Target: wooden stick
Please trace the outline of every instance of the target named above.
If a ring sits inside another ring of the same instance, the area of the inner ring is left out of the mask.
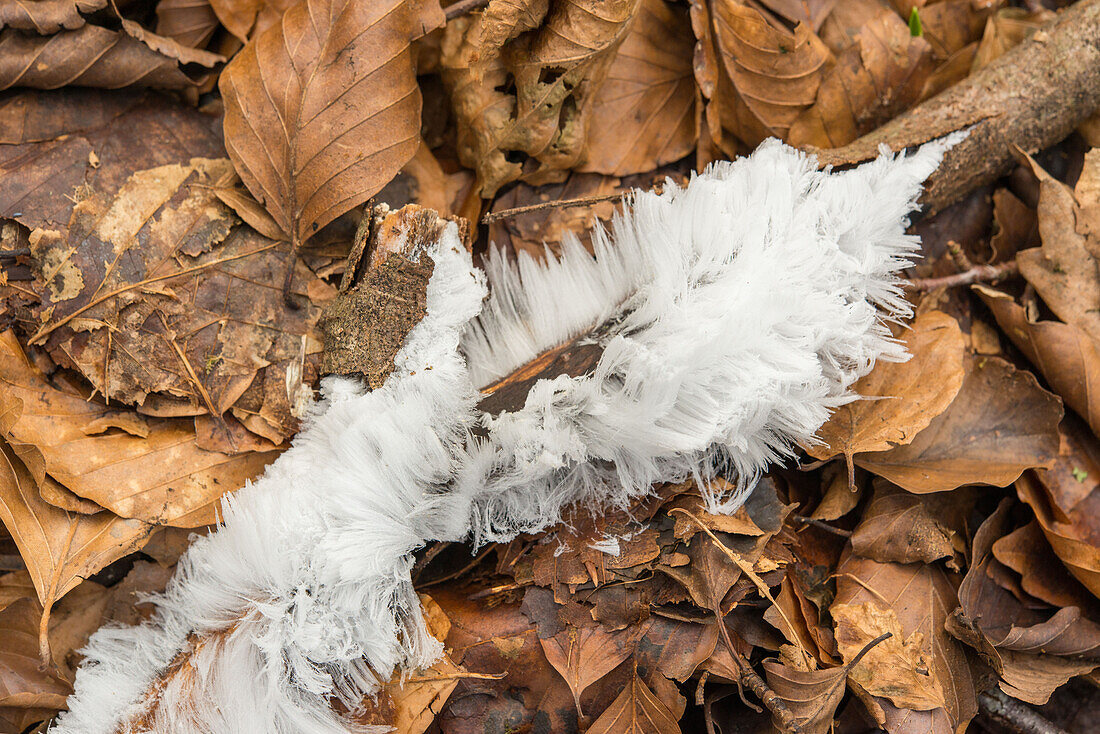
[[[947,276],[909,280],[908,286],[919,292],[929,291],[943,287],[947,288],[983,282],[994,283],[1004,279],[1018,276],[1019,270],[1015,260],[995,265],[979,265],[962,272]]]

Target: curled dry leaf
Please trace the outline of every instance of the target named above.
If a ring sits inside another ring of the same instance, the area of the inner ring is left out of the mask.
[[[583,163],[594,102],[616,51],[627,35],[640,0],[571,0],[550,6],[545,2],[527,5],[495,0],[481,13],[448,22],[443,38],[442,74],[450,92],[456,118],[458,154],[463,164],[477,171],[480,196],[490,199],[504,184],[518,179],[536,185],[563,180],[567,170]]]
[[[916,650],[911,643],[919,641],[919,657],[929,664],[927,668],[913,667],[913,681],[923,681],[921,690],[906,690],[897,694],[925,700],[926,704],[942,695],[945,706],[929,710],[921,719],[933,720],[941,719],[950,725],[949,731],[962,731],[977,711],[975,684],[963,646],[945,631],[944,623],[957,605],[955,579],[938,565],[882,563],[852,555],[842,561],[837,570],[837,596],[831,608],[846,607],[850,611],[869,604],[880,620],[867,629],[868,622],[859,621],[858,616],[837,626],[838,648],[842,637],[855,638],[846,660],[881,633],[871,631],[897,621],[901,633],[886,642],[909,644],[908,652],[901,650],[902,660],[915,661]],[[898,682],[897,673],[877,666],[870,673],[885,675],[887,681]],[[888,698],[874,698],[884,710],[891,704]],[[895,717],[902,718],[907,714],[897,713]]]
[[[992,312],[1002,330],[1042,374],[1055,393],[1088,422],[1094,433],[1100,435],[1100,348],[1093,338],[1076,326],[1055,321],[1039,321],[1032,317],[1007,294],[985,286],[978,285],[973,288]]]
[[[224,124],[226,147],[241,179],[297,247],[327,223],[366,201],[386,184],[415,153],[419,145],[421,100],[410,43],[444,22],[436,0],[388,0],[380,3],[358,0],[342,4],[324,0],[308,0],[291,7],[276,24],[247,44],[222,73],[219,83],[226,109]]]
[[[295,0],[208,0],[217,18],[226,29],[244,44],[270,27],[278,23],[285,11],[295,4]]]
[[[278,453],[249,453],[232,456],[199,448],[192,422],[178,419],[149,419],[146,438],[119,431],[89,435],[85,430],[88,423],[112,412],[109,408],[55,388],[26,359],[11,331],[0,335],[0,384],[0,408],[4,435],[35,476],[49,475],[77,494],[94,501],[118,515],[151,523],[191,527],[213,523],[218,501],[225,492],[235,490],[259,473]]]
[[[952,558],[960,548],[960,536],[953,527],[957,524],[945,522],[944,514],[964,515],[966,511],[943,506],[957,499],[956,492],[948,495],[937,494],[920,496],[904,491],[878,480],[875,487],[875,492],[851,538],[852,551],[860,555],[881,562],[911,563],[915,562],[932,563],[943,558]],[[970,503],[961,503],[967,510]]]
[[[995,540],[992,545],[992,552],[995,559],[1020,576],[1020,587],[1025,593],[1054,607],[1077,606],[1091,619],[1100,619],[1100,601],[1071,576],[1061,563],[1046,539],[1036,519],[1031,522]]]
[[[882,451],[909,443],[937,416],[944,412],[955,398],[963,384],[965,346],[961,330],[954,318],[940,311],[932,311],[918,315],[903,341],[912,358],[903,363],[879,362],[871,372],[853,385],[853,390],[863,398],[840,407],[818,431],[816,436],[825,444],[806,447],[807,453],[820,460],[843,454],[850,467],[856,453]]]
[[[161,35],[143,28],[140,24],[119,15],[123,31],[127,34],[163,56],[177,60],[180,64],[196,64],[207,68],[211,68],[226,61],[225,57],[219,54],[186,45],[171,37]]]
[[[697,99],[691,61],[694,42],[686,9],[658,0],[641,0],[636,17],[610,65],[605,79],[595,96],[587,141],[588,155],[581,170],[619,176],[644,172],[682,158],[693,150],[698,134]]]
[[[32,600],[25,598],[10,605],[0,613],[0,638],[5,642],[0,648],[0,706],[56,709],[64,707],[66,698],[71,692],[71,686],[56,673],[43,669],[39,655],[39,623],[42,609]]]
[[[1049,543],[1068,570],[1095,595],[1100,597],[1100,474],[1100,453],[1094,437],[1077,422],[1068,420],[1062,425],[1062,447],[1052,469],[1025,474],[1016,482],[1016,490],[1021,499],[1030,505]]]
[[[908,26],[894,12],[884,10],[861,27],[854,44],[838,56],[835,65],[822,79],[814,103],[790,123],[789,140],[793,145],[810,145],[822,148],[839,147],[868,132],[919,101],[927,79],[934,67],[932,47],[922,38],[911,35]]]
[[[966,484],[1009,485],[1027,468],[1052,466],[1058,451],[1058,426],[1063,414],[1061,400],[1041,388],[1030,373],[1018,370],[1001,358],[968,356],[965,361],[966,375],[961,389],[947,410],[938,416],[908,444],[883,452],[860,454],[854,459],[856,464],[911,492],[921,493],[951,490]]]
[[[219,26],[218,18],[213,9],[209,0],[159,0],[156,6],[156,14],[157,18],[156,33],[163,37],[172,39],[185,47],[204,48]]]
[[[85,24],[84,15],[105,8],[108,0],[38,0],[30,2],[9,1],[0,3],[0,30],[6,27],[35,32],[39,35],[49,35],[64,30],[73,30]]]
[[[50,36],[26,35],[15,29],[0,31],[0,90],[18,86],[42,89],[54,89],[68,85],[116,89],[126,87],[146,87],[164,89],[184,89],[196,86],[196,81],[182,71],[177,60],[160,53],[123,32],[115,32],[99,26],[86,25],[71,31],[63,31]]]
[[[1010,502],[1006,499],[975,533],[972,554],[973,562],[959,589],[959,610],[950,618],[948,627],[954,635],[976,648],[1001,676],[1001,688],[1010,695],[1035,704],[1045,704],[1053,691],[1071,677],[1087,672],[1100,665],[1100,625],[1081,616],[1081,610],[1076,607],[1066,607],[1057,611],[1032,609],[1021,604],[1014,596],[992,580],[988,569],[994,561],[991,551],[994,541],[1006,532]]]
[[[1100,253],[1100,229],[1095,231],[1087,227],[1079,227],[1100,216],[1100,197],[1097,193],[1100,166],[1086,165],[1078,181],[1076,191],[1050,176],[1029,158],[1032,169],[1039,181],[1038,225],[1042,246],[1017,253],[1016,259],[1022,275],[1035,289],[1049,307],[1061,320],[1082,330],[1095,341],[1100,342],[1100,273],[1097,266],[1097,257]],[[1100,154],[1093,153],[1094,160],[1100,160]]]
[[[732,156],[738,142],[751,148],[768,136],[787,137],[788,130],[801,113],[815,103],[823,76],[832,60],[830,52],[807,25],[800,24],[791,32],[771,26],[760,12],[743,3],[711,2],[705,6],[698,4],[694,24],[701,44],[697,53],[708,54],[707,36],[712,37],[715,61],[703,60],[704,67],[713,64],[715,81],[707,112],[709,131],[716,143]],[[705,94],[712,85],[702,84]]]

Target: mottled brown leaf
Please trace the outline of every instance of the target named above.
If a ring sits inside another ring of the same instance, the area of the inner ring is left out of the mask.
[[[920,493],[950,490],[966,484],[988,484],[1004,486],[1012,482],[1027,468],[1051,466],[1057,454],[1057,427],[1063,413],[1060,399],[1041,388],[1030,373],[1018,370],[999,357],[970,357],[966,361],[966,377],[958,394],[947,410],[938,416],[908,444],[888,451],[856,455],[855,463],[910,491]]]
[[[570,626],[552,637],[540,640],[546,658],[567,682],[572,693],[578,712],[581,713],[581,696],[585,689],[606,675],[632,655],[639,640],[646,632],[648,625],[644,624],[616,632],[611,632],[598,625],[579,627]]]
[[[74,30],[61,32],[48,36],[27,35],[15,29],[0,31],[0,90],[16,86],[50,89],[73,85],[114,89],[126,87],[145,87],[165,89],[183,89],[195,86],[196,82],[181,70],[177,60],[163,55],[123,32],[115,32],[99,26],[86,25]]]
[[[844,696],[848,671],[845,666],[820,670],[803,671],[768,660],[763,665],[769,686],[785,703],[805,734],[825,734],[830,731],[837,708]]]
[[[955,546],[960,543],[957,532],[940,518],[943,511],[942,505],[950,502],[955,496],[937,494],[920,496],[897,489],[877,479],[874,494],[851,538],[852,549],[857,554],[882,562],[910,563],[920,561],[928,564],[943,558],[952,558],[957,550],[962,551]]]
[[[149,434],[145,438],[118,431],[89,435],[84,430],[89,422],[112,412],[109,408],[55,388],[26,359],[11,331],[0,336],[0,428],[33,476],[47,474],[81,496],[94,501],[118,515],[148,522],[192,527],[211,523],[221,494],[241,487],[246,479],[256,477],[277,454],[273,452],[231,456],[198,448],[192,422],[181,419],[148,419]],[[108,514],[101,522],[111,521]],[[69,514],[58,510],[67,519]]]
[[[16,144],[45,141],[104,126],[142,101],[143,93],[120,91],[107,95],[99,91],[74,87],[51,91],[29,90],[14,90],[0,94],[0,144]]]
[[[388,0],[379,3],[366,0],[308,0],[291,7],[276,24],[247,44],[222,73],[219,83],[226,109],[224,124],[226,147],[242,180],[297,247],[319,229],[371,197],[414,155],[419,145],[421,101],[410,42],[443,23],[442,13],[434,0]]]
[[[694,42],[686,9],[658,0],[642,0],[630,29],[609,66],[606,78],[596,94],[592,110],[587,144],[588,156],[581,170],[619,176],[644,172],[682,158],[693,150],[698,134],[697,99],[691,61]]]

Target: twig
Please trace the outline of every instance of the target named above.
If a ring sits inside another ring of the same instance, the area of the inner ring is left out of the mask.
[[[761,700],[775,718],[783,730],[789,734],[801,734],[802,730],[795,717],[782,698],[775,693],[733,646],[728,634],[724,620],[719,616],[717,620],[725,642],[734,661],[739,666],[740,680],[757,698]]]
[[[801,515],[791,514],[790,516],[793,520],[816,527],[826,532],[846,538],[850,538],[853,532],[834,527],[823,521],[818,519],[806,517]]]
[[[459,1],[445,8],[444,13],[445,17],[448,22],[456,18],[478,9],[485,7],[489,4],[489,0],[459,0]]]
[[[629,193],[628,190],[616,193],[596,195],[571,199],[558,200],[545,202],[487,213],[480,221],[484,224],[489,224],[500,219],[517,216],[531,212],[557,208],[569,208],[619,199]]]
[[[987,693],[983,693],[978,696],[978,704],[982,715],[1016,734],[1068,734],[1068,732],[1047,719],[1031,708],[1008,696],[999,689],[995,689]]]
[[[1001,280],[1017,276],[1019,272],[1018,266],[1014,260],[996,265],[983,265],[975,266],[966,271],[947,276],[930,278],[913,279],[908,282],[909,287],[919,292],[925,292],[941,288],[948,288],[982,282],[989,282],[994,283]]]

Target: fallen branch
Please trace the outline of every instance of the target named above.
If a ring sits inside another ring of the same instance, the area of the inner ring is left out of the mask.
[[[589,196],[572,199],[556,200],[502,210],[497,212],[489,212],[481,219],[481,223],[488,224],[501,219],[513,217],[537,211],[556,208],[568,208],[620,199],[629,192],[625,191]]]
[[[1068,734],[1068,732],[1047,719],[1029,707],[1010,697],[997,688],[987,693],[983,693],[978,696],[978,703],[982,716],[1017,734]]]
[[[994,283],[1009,278],[1017,276],[1019,272],[1018,267],[1015,261],[993,265],[980,265],[952,275],[939,277],[913,279],[909,281],[909,287],[919,292],[926,292],[941,288],[947,288],[978,283]]]
[[[969,136],[947,152],[940,167],[930,176],[920,200],[927,214],[935,213],[1009,170],[1014,163],[1013,145],[1032,153],[1063,140],[1074,128],[1100,108],[1100,0],[1082,0],[1064,11],[1051,23],[977,73],[850,144],[836,149],[814,150],[822,164],[847,165],[876,157],[880,143],[899,150],[969,127]]]

